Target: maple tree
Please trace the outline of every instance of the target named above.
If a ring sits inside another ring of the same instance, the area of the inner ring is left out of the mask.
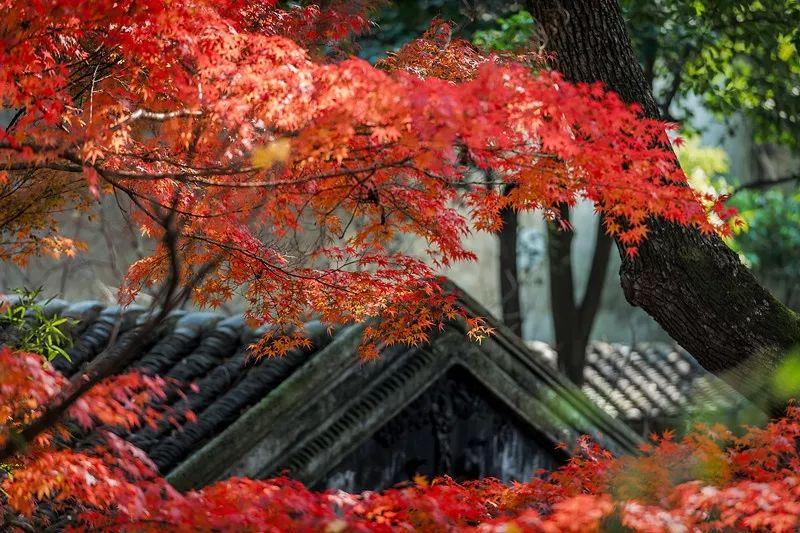
[[[323,56],[321,46],[367,28],[361,5],[347,3],[283,10],[273,2],[106,3],[100,2],[6,2],[4,6],[2,88],[5,107],[16,114],[0,135],[5,211],[3,257],[23,263],[31,253],[74,253],[80,245],[54,232],[57,211],[74,207],[90,210],[100,194],[123,194],[137,205],[132,215],[146,235],[161,236],[165,211],[177,218],[182,278],[215,256],[217,265],[193,294],[200,305],[218,305],[239,289],[250,303],[249,318],[281,327],[271,348],[282,353],[304,341],[284,333],[310,311],[329,323],[355,321],[382,314],[392,318],[369,330],[366,341],[421,342],[429,328],[456,314],[454,304],[439,290],[436,268],[474,257],[461,243],[470,228],[497,230],[502,207],[548,209],[586,196],[602,209],[609,233],[618,237],[632,256],[647,233],[646,218],[654,215],[709,231],[726,230],[709,222],[706,208],[684,184],[685,178],[663,145],[665,123],[640,117],[640,111],[597,85],[568,84],[555,73],[535,73],[507,58],[489,57],[462,40],[452,39],[444,23],[375,68],[363,61]],[[167,277],[167,254],[163,247],[131,267],[121,299],[128,302],[142,285],[157,283]],[[388,244],[399,234],[417,235],[427,243],[427,258],[392,252]],[[468,168],[492,169],[498,183],[470,183]],[[513,193],[504,197],[499,191],[513,183]],[[468,216],[457,210],[456,201],[468,206]]]
[[[726,207],[691,190],[673,157],[664,132],[671,128],[597,84],[572,84],[555,72],[531,72],[536,57],[491,56],[456,38],[444,22],[375,67],[345,55],[347,38],[368,28],[367,2],[340,2],[285,9],[276,1],[228,0],[160,1],[0,0],[0,92],[7,120],[0,132],[0,258],[24,264],[32,254],[75,254],[85,245],[58,233],[58,213],[71,208],[91,213],[101,195],[126,195],[135,206],[132,216],[143,232],[161,241],[154,254],[133,265],[119,297],[129,303],[143,285],[180,281],[199,305],[216,306],[240,290],[248,301],[251,321],[276,325],[255,349],[277,355],[306,343],[296,328],[309,313],[330,324],[384,317],[366,330],[363,355],[374,356],[376,343],[422,343],[430,329],[459,315],[453,296],[444,293],[435,274],[439,267],[474,258],[461,241],[471,228],[497,230],[502,209],[542,209],[558,221],[558,207],[584,197],[598,205],[608,230],[633,258],[648,236],[648,218],[656,217],[709,234],[728,229],[707,216],[710,209],[725,219]],[[777,506],[764,517],[736,506],[740,493],[794,497],[786,472],[776,467],[753,473],[750,486],[719,477],[733,489],[714,498],[704,485],[680,485],[660,501],[648,496],[621,508],[607,492],[609,471],[619,480],[629,466],[586,444],[587,454],[553,477],[507,488],[494,481],[463,485],[446,480],[362,496],[312,492],[289,480],[231,480],[181,495],[158,476],[143,454],[106,431],[97,445],[75,440],[70,424],[87,430],[99,424],[125,427],[154,420],[147,401],[168,385],[136,374],[111,377],[83,374],[69,384],[36,354],[0,350],[0,456],[11,472],[2,478],[2,510],[21,528],[66,516],[72,526],[135,530],[293,527],[333,531],[349,529],[499,527],[510,520],[525,528],[596,527],[618,509],[622,520],[713,520],[718,507],[733,525],[790,524]],[[424,258],[393,251],[392,238],[414,234],[428,244]],[[714,459],[746,475],[741,456],[720,447]],[[760,460],[795,461],[785,446],[779,457],[754,440]],[[652,453],[684,453],[700,446],[665,441]],[[780,429],[794,432],[798,417],[791,415]],[[480,321],[471,320],[474,337],[487,333]]]

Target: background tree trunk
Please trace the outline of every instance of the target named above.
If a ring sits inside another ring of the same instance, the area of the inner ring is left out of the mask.
[[[501,213],[503,224],[499,234],[499,266],[501,305],[503,322],[518,336],[522,338],[522,318],[518,272],[517,249],[518,227],[518,214],[514,209],[504,208]]]
[[[587,346],[599,307],[608,266],[612,241],[605,233],[602,223],[598,223],[595,246],[585,291],[580,303],[578,303],[575,288],[571,248],[574,231],[569,227],[570,217],[569,208],[565,205],[560,208],[560,218],[566,225],[560,226],[555,223],[548,223],[548,260],[549,266],[551,307],[555,338],[555,346],[558,356],[558,367],[577,385],[583,384],[583,371],[585,364]]]
[[[650,225],[651,233],[634,259],[623,256],[620,272],[622,286],[627,299],[633,305],[641,307],[708,370],[721,376],[751,400],[776,402],[763,376],[774,371],[784,353],[800,341],[800,317],[778,301],[756,281],[751,272],[742,265],[737,255],[715,235],[703,235],[695,230],[655,220]],[[619,4],[614,0],[530,0],[529,8],[546,38],[546,48],[556,55],[552,65],[572,81],[602,81],[626,101],[640,104],[647,116],[658,117],[659,111],[632,46]]]
[[[579,304],[576,299],[573,272],[573,259],[571,251],[573,232],[571,228],[563,228],[550,223],[548,227],[548,258],[550,277],[550,307],[554,328],[555,346],[558,356],[558,366],[574,383],[581,385],[583,381],[583,371],[588,343],[598,310],[607,272],[612,240],[606,235],[602,223],[598,223],[595,247],[585,292]],[[503,322],[518,336],[522,336],[521,292],[518,271],[517,242],[519,227],[518,213],[511,209],[505,209],[501,212],[503,226],[499,234],[499,268]],[[563,205],[561,216],[564,221],[569,222],[569,208]]]

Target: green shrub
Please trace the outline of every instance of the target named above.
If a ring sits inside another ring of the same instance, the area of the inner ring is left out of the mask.
[[[66,350],[72,345],[71,337],[67,334],[67,330],[70,326],[74,325],[76,321],[54,314],[48,317],[44,312],[44,308],[53,298],[41,302],[37,301],[41,290],[17,289],[13,291],[19,299],[6,307],[0,315],[0,327],[2,331],[1,341],[19,350],[39,353],[51,361],[60,356],[70,359]]]

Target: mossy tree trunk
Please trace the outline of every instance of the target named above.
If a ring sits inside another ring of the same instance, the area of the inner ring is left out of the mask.
[[[775,397],[765,377],[774,371],[788,350],[800,342],[800,318],[764,289],[734,253],[715,235],[703,235],[695,230],[655,220],[650,225],[651,233],[635,258],[622,257],[620,278],[628,302],[646,311],[708,370],[722,377],[746,396],[760,403],[769,402],[773,407],[783,399]],[[546,40],[546,48],[555,54],[553,66],[572,81],[601,81],[627,101],[641,105],[646,115],[658,118],[659,110],[635,53],[617,0],[529,0],[529,7]]]

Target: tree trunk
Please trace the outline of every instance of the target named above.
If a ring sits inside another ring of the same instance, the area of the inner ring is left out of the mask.
[[[506,207],[501,213],[503,225],[499,235],[499,268],[501,303],[503,322],[518,336],[522,337],[522,321],[518,275],[517,248],[518,226],[518,215],[516,211]]]
[[[762,287],[734,253],[716,235],[703,235],[697,230],[655,220],[650,225],[651,232],[634,259],[623,256],[620,272],[622,286],[627,299],[633,305],[642,307],[708,370],[722,377],[751,400],[775,402],[784,400],[774,397],[764,377],[774,371],[783,355],[800,340],[800,317],[778,301]],[[546,38],[546,48],[555,54],[554,67],[572,81],[602,81],[626,101],[640,104],[647,116],[658,117],[659,111],[632,46],[619,4],[614,0],[530,0],[529,8]]]
[[[548,256],[550,299],[558,366],[574,383],[581,384],[583,380],[583,367],[584,355],[578,348],[579,326],[577,306],[575,296],[571,249],[573,232],[571,228],[548,222]],[[568,206],[561,206],[560,213],[562,224],[570,223]]]
[[[611,239],[606,235],[602,223],[598,223],[595,247],[585,291],[580,303],[576,301],[571,250],[573,231],[570,227],[560,227],[554,223],[548,223],[548,258],[550,281],[550,299],[555,338],[555,347],[558,358],[558,366],[577,386],[582,384],[588,343],[599,307],[610,257]],[[569,223],[570,215],[568,206],[560,206],[560,216],[562,221]]]

